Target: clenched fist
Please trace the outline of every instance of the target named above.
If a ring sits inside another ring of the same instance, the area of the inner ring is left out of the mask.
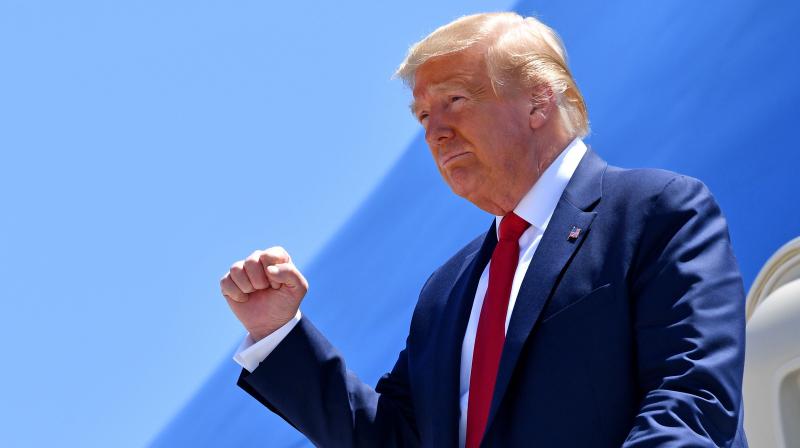
[[[255,251],[246,259],[233,264],[229,272],[224,275],[220,282],[222,293],[234,313],[248,331],[253,340],[257,341],[267,336],[285,324],[295,316],[302,300],[308,289],[307,281],[292,262],[288,253],[281,247],[273,247],[262,251]]]

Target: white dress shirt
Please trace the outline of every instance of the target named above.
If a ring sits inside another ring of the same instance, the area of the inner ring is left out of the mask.
[[[507,330],[510,319],[522,281],[549,221],[565,188],[587,150],[586,146],[579,137],[570,143],[544,172],[532,188],[521,200],[513,212],[532,225],[519,238],[520,251],[519,260],[512,284],[505,324]],[[488,285],[489,271],[489,262],[482,273],[476,291],[465,335],[462,344],[461,358],[459,403],[460,407],[459,434],[459,447],[465,447],[467,411],[473,350],[481,308]],[[301,314],[299,310],[294,318],[275,332],[255,343],[248,334],[234,355],[234,360],[251,373],[272,352],[301,319]],[[497,216],[495,225],[498,232],[502,216]]]

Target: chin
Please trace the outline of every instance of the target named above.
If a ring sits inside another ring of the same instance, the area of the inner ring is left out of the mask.
[[[458,180],[446,177],[445,179],[452,192],[458,196],[465,199],[477,207],[489,213],[497,215],[497,211],[492,206],[492,202],[487,200],[487,196],[480,193],[487,193],[480,188],[480,183],[473,181],[476,179],[468,178],[470,179],[464,178]]]
[[[458,196],[468,200],[469,201],[474,203],[473,199],[475,199],[476,194],[476,190],[474,186],[468,183],[449,181],[448,184],[452,192]]]
[[[464,196],[477,189],[478,183],[473,171],[460,166],[456,166],[445,170],[444,177],[445,180],[452,190],[459,196]]]

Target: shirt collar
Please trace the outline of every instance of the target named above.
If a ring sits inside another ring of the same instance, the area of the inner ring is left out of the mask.
[[[588,149],[581,138],[575,138],[560,154],[542,174],[533,186],[520,201],[514,210],[515,213],[540,231],[544,232],[563,192],[575,171],[580,161]],[[499,226],[503,216],[496,216],[496,229],[499,235]]]

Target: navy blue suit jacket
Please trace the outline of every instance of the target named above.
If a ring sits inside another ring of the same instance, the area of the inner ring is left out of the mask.
[[[508,328],[483,447],[745,447],[741,390],[744,358],[745,298],[741,276],[731,248],[726,222],[708,189],[696,179],[661,170],[627,170],[609,166],[590,149],[585,155],[561,197],[523,281]],[[477,283],[496,243],[494,221],[488,230],[462,249],[433,273],[421,290],[405,346],[392,370],[372,389],[347,370],[341,356],[305,317],[253,373],[243,371],[237,384],[306,435],[316,445],[329,447],[456,446],[458,441],[460,351]],[[582,229],[577,239],[567,238],[573,226]]]

